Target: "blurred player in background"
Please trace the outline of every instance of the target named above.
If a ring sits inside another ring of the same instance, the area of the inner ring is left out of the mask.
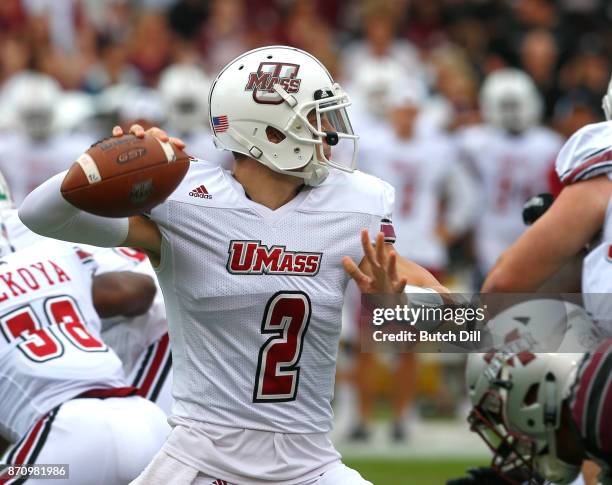
[[[565,186],[550,208],[502,256],[485,281],[483,289],[487,291],[531,291],[538,288],[554,275],[571,259],[589,245],[589,252],[584,258],[582,276],[582,292],[586,308],[604,333],[609,336],[612,332],[611,308],[609,295],[612,291],[610,273],[612,266],[610,262],[610,250],[612,238],[609,216],[612,193],[612,183],[609,179],[612,165],[612,120],[612,83],[603,99],[603,107],[607,121],[588,125],[578,131],[565,143],[556,161],[556,172]]]
[[[43,74],[29,71],[16,75],[7,81],[0,93],[0,99],[3,122],[5,131],[0,131],[0,167],[9,182],[16,202],[20,203],[27,193],[63,166],[61,160],[74,160],[79,154],[75,147],[91,144],[95,139],[95,135],[87,132],[74,132],[69,129],[82,122],[76,105],[64,105],[67,96],[55,79]],[[76,120],[68,119],[71,113],[80,118]]]
[[[343,465],[328,436],[343,295],[350,276],[364,293],[402,293],[406,283],[446,291],[428,271],[397,256],[390,243],[394,240],[390,218],[393,205],[393,188],[376,178],[354,171],[357,143],[345,110],[351,100],[315,57],[292,47],[267,47],[245,53],[222,69],[211,89],[209,113],[217,144],[237,154],[235,168],[231,174],[208,162],[193,162],[185,179],[167,201],[152,210],[148,218],[140,216],[113,220],[84,213],[66,202],[58,190],[65,173],[59,174],[34,191],[20,209],[20,218],[38,232],[60,238],[109,246],[124,245],[144,248],[157,268],[167,307],[174,362],[173,432],[163,449],[135,483],[150,484],[163,483],[210,484],[220,480],[236,483],[315,484],[369,484],[358,473]],[[354,147],[352,158],[332,159],[332,146],[348,143]],[[205,186],[208,198],[189,195],[199,186]],[[131,132],[144,137],[144,129],[135,125]],[[168,141],[166,134],[155,129],[150,133]],[[368,233],[377,233],[375,250]],[[53,217],[41,216],[41,206]],[[119,127],[113,135],[123,135]]]
[[[541,99],[536,87],[526,74],[515,69],[503,69],[494,72],[486,79],[481,91],[480,102],[485,124],[466,128],[457,135],[462,155],[475,171],[483,188],[483,195],[480,205],[481,211],[475,232],[475,250],[478,269],[482,276],[486,275],[502,252],[526,230],[520,217],[523,204],[527,199],[539,193],[550,191],[550,171],[562,143],[561,136],[540,125],[541,113]]]
[[[163,99],[166,111],[166,122],[165,127],[167,132],[175,134],[184,141],[189,148],[189,153],[195,157],[202,158],[214,163],[218,163],[227,169],[231,168],[233,158],[225,151],[219,150],[214,146],[207,115],[208,105],[208,93],[210,89],[211,82],[202,69],[195,65],[181,64],[169,66],[161,75],[158,88]]]
[[[109,317],[118,315],[135,316],[147,312],[156,289],[150,277],[128,273],[113,273],[92,277],[95,267],[91,255],[78,248],[44,239],[16,252],[5,235],[2,240],[0,275],[3,286],[0,307],[0,393],[3,397],[0,406],[0,436],[12,444],[3,457],[1,463],[11,465],[34,464],[68,464],[66,484],[128,483],[139,473],[160,447],[168,432],[164,414],[154,405],[136,395],[136,389],[127,385],[119,358],[100,338],[100,316]],[[15,478],[5,469],[0,482],[8,484],[24,483],[25,478]],[[28,483],[46,483],[31,478]]]
[[[426,87],[420,81],[405,79],[401,88],[391,88],[391,92],[381,94],[380,99],[390,120],[389,134],[378,136],[370,130],[370,146],[378,145],[376,150],[367,151],[360,159],[360,169],[390,183],[395,188],[394,225],[398,241],[395,246],[400,255],[428,269],[439,281],[443,280],[448,262],[448,248],[468,225],[476,210],[475,188],[470,177],[459,164],[457,151],[449,136],[440,130],[420,130],[419,119],[427,100]],[[404,426],[407,411],[414,397],[417,373],[415,353],[398,354],[392,380],[403,384],[392,386],[392,439],[402,441],[406,434]],[[368,426],[371,420],[375,394],[375,354],[358,352],[356,356],[356,385],[359,391],[360,411],[360,423],[351,433],[351,439],[366,439],[369,434]]]

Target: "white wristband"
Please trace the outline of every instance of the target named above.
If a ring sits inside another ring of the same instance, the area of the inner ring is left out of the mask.
[[[129,224],[129,218],[107,218],[87,213],[73,206],[64,199],[59,190],[67,170],[51,178],[38,187],[27,196],[20,207],[18,213],[20,219],[30,230],[44,236],[71,242],[83,243],[103,247],[110,247],[121,246],[128,236]]]

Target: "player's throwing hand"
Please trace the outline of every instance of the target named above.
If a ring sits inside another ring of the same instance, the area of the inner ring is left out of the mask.
[[[381,231],[377,234],[375,247],[371,244],[368,230],[364,229],[361,233],[361,241],[365,256],[360,266],[355,263],[352,258],[345,256],[342,261],[344,269],[355,281],[359,289],[363,293],[402,293],[407,283],[406,277],[399,277],[397,269],[397,253],[389,246],[384,243],[384,235]]]
[[[169,142],[173,144],[178,148],[182,150],[185,149],[186,145],[181,139],[175,137],[171,137],[163,130],[157,127],[153,127],[145,131],[143,127],[139,124],[135,124],[130,126],[129,132],[138,138],[144,138],[145,134],[147,133],[153,136],[163,142]],[[113,137],[120,137],[124,134],[123,129],[119,126],[115,126],[112,131]]]

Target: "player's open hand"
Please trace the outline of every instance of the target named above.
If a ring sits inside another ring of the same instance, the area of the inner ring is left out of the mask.
[[[359,267],[350,257],[346,256],[342,259],[342,263],[345,270],[355,281],[358,287],[362,293],[402,293],[407,283],[406,278],[400,277],[398,273],[397,262],[397,255],[394,250],[387,246],[384,241],[384,235],[381,231],[377,234],[375,248],[371,243],[368,231],[365,228],[361,233],[361,241],[365,256]]]
[[[173,144],[179,149],[184,150],[187,145],[180,139],[175,137],[171,137],[163,130],[157,127],[153,127],[147,130],[145,130],[140,124],[135,124],[130,127],[129,133],[134,135],[139,138],[143,138],[145,134],[149,134],[163,142],[169,142]],[[112,131],[112,135],[115,137],[119,137],[124,134],[123,129],[119,126],[115,126]]]

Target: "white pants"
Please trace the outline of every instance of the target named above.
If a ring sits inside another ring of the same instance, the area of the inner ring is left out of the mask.
[[[6,451],[1,463],[20,464],[69,464],[69,479],[56,482],[65,485],[125,485],[138,476],[162,446],[170,430],[163,412],[152,403],[138,396],[126,397],[113,397],[104,399],[90,398],[73,399],[56,408],[38,421],[22,439]],[[29,485],[48,485],[56,480],[30,478],[25,482]],[[9,480],[7,484],[22,483],[18,480]]]
[[[152,462],[137,479],[133,481],[131,485],[165,485],[169,484],[176,485],[239,485],[228,482],[221,477],[210,477],[199,473],[197,469],[183,463],[168,455],[165,451],[160,451]],[[368,481],[363,479],[359,473],[339,462],[318,477],[301,482],[296,483],[296,485],[373,485]]]

